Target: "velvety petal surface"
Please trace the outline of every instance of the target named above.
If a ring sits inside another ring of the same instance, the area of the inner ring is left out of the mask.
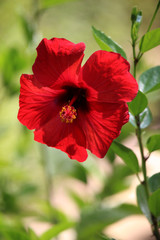
[[[128,102],[132,100],[136,95],[138,91],[138,85],[136,81],[130,73],[129,70],[130,67],[128,62],[119,54],[100,50],[91,55],[91,56],[82,68],[80,76],[80,80],[83,86],[83,80],[88,86],[88,100],[104,102],[109,102],[113,103],[122,102]]]
[[[90,112],[84,115],[82,111],[79,117],[81,122],[81,125],[86,137],[86,148],[90,150],[95,155],[100,158],[104,157],[108,150],[113,140],[119,136],[122,127],[129,119],[128,111],[128,107],[126,103],[117,104],[101,103],[92,103],[94,102],[90,103]]]
[[[54,147],[63,151],[67,153],[70,158],[73,159],[77,160],[80,162],[85,161],[88,155],[87,153],[85,144],[86,144],[85,136],[77,120],[73,120],[75,121],[73,123],[69,123],[61,122],[59,115],[58,113],[57,115],[48,122],[41,128],[40,129],[35,131],[34,134],[34,139],[39,142],[42,143],[46,144],[51,147]]]
[[[20,79],[21,87],[20,91],[19,104],[20,108],[18,113],[18,117],[19,121],[29,129],[34,129],[39,128],[48,121],[49,121],[50,118],[54,116],[55,112],[57,112],[60,110],[60,106],[57,105],[57,100],[58,96],[64,92],[64,90],[54,90],[47,87],[38,88],[34,83],[34,75],[31,75],[23,74]]]
[[[55,38],[48,40],[44,38],[41,42],[37,48],[37,57],[33,66],[33,72],[37,80],[38,81],[44,86],[51,86],[55,88],[59,88],[64,85],[67,84],[73,85],[72,84],[77,83],[78,75],[81,67],[81,63],[84,55],[85,44],[81,43],[75,44],[65,39],[61,39]]]

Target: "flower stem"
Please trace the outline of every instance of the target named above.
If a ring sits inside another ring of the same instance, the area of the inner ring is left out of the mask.
[[[152,25],[158,11],[160,7],[160,1],[158,1],[158,3],[156,7],[155,11],[151,20],[148,28],[147,31],[148,33],[150,30]]]
[[[142,141],[142,131],[140,125],[140,117],[139,113],[136,117],[135,115],[136,126],[137,124],[136,134],[140,150],[141,156],[142,168],[143,178],[143,182],[141,182],[144,186],[147,198],[148,200],[150,195],[149,189],[147,176],[146,161],[149,157],[145,157],[144,153],[144,149]],[[134,62],[133,71],[133,75],[135,79],[136,77],[137,69],[137,65],[139,61],[143,54],[140,50],[136,57],[136,51],[135,46],[136,48],[136,42],[132,39],[133,58]],[[158,221],[156,217],[150,212],[151,217],[152,221],[152,225],[151,226],[154,237],[155,235],[156,240],[160,240],[160,235],[158,227]],[[160,1],[159,1],[157,6],[147,30],[147,32],[149,32],[159,8],[160,8]],[[143,42],[143,37],[142,40]]]
[[[155,11],[151,20],[148,28],[146,32],[146,33],[149,32],[154,21],[157,13],[160,7],[160,1],[158,1],[158,3],[156,7]],[[137,56],[137,61],[139,61],[143,55],[143,54],[140,50]],[[143,39],[142,37],[141,46],[143,43],[144,37]]]
[[[149,191],[147,177],[146,163],[146,159],[144,155],[144,150],[142,142],[141,130],[140,125],[140,121],[139,116],[138,114],[135,118],[137,126],[136,133],[136,134],[138,141],[139,146],[141,155],[142,165],[143,178],[144,178],[143,184],[145,188],[147,198],[149,198]]]

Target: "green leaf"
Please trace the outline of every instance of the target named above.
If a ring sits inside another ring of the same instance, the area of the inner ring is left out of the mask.
[[[53,224],[53,223],[57,223],[58,224],[64,222],[68,222],[68,218],[63,211],[52,206],[46,202],[43,202],[41,206],[42,207],[42,211],[40,219],[42,221],[49,222]]]
[[[104,33],[99,30],[98,30],[94,27],[92,27],[93,35],[95,39],[99,46],[100,46],[101,50],[112,51],[116,53],[122,54],[120,55],[125,58],[126,59],[127,59],[126,55],[124,51],[120,45],[119,45],[115,42],[109,37],[104,34]]]
[[[140,113],[139,117],[140,115],[140,128],[143,129],[149,126],[152,121],[152,115],[150,110],[147,106],[147,109],[146,107],[142,113]],[[137,127],[135,119],[135,117],[130,113],[129,112],[130,116],[129,122],[135,127]]]
[[[30,43],[34,40],[34,36],[36,31],[35,27],[36,29],[34,22],[30,20],[26,17],[24,13],[22,15],[22,13],[19,15],[21,24],[25,35],[25,38],[29,44]]]
[[[131,176],[133,173],[128,166],[120,164],[116,165],[113,165],[112,171],[113,172],[106,176],[105,180],[104,178],[104,183],[102,189],[100,189],[100,191],[97,195],[98,199],[103,199],[109,196],[113,196],[112,195],[125,190],[130,186],[128,181],[127,180],[128,176]]]
[[[160,28],[156,28],[158,29],[155,29],[151,31],[146,33],[141,39],[139,46],[140,51],[143,53],[159,45],[160,45]]]
[[[101,234],[102,235],[98,234],[97,235],[95,238],[95,240],[115,240],[117,239],[109,238],[107,237]]]
[[[56,236],[63,231],[70,228],[74,227],[75,223],[73,222],[66,222],[58,224],[51,228],[47,231],[41,235],[40,240],[50,240],[54,237]]]
[[[28,233],[29,231],[29,239],[32,240],[39,240],[39,237],[35,234],[33,230],[29,228]]]
[[[158,135],[154,135],[150,137],[149,137],[146,144],[149,151],[150,152],[152,152],[160,149],[160,134],[156,134]]]
[[[89,203],[83,200],[77,193],[72,191],[71,189],[69,192],[69,193],[71,197],[79,208],[79,209],[83,208],[87,205],[89,204]]]
[[[138,159],[137,158],[134,152],[130,149],[119,143],[115,141],[114,140],[111,146],[112,149],[125,163],[134,173],[138,173],[139,171]]]
[[[2,235],[5,236],[5,239],[10,240],[30,240],[29,237],[26,232],[21,229],[12,228],[8,226],[8,227],[3,228],[1,232]]]
[[[86,208],[82,211],[80,220],[78,224],[77,225],[77,235],[78,235],[77,239],[80,240],[91,239],[95,239],[95,235],[96,237],[98,232],[99,233],[107,226],[123,218],[133,214],[140,214],[139,210],[136,206],[128,204],[123,204],[119,206],[114,208],[105,208],[99,205],[93,206]]]
[[[142,74],[139,79],[139,88],[142,92],[147,93],[154,91],[158,89],[160,89],[160,66],[156,66],[156,67],[151,68],[143,73]]]
[[[132,10],[131,17],[132,24],[131,31],[131,36],[134,43],[136,41],[138,37],[138,33],[139,29],[142,19],[142,12],[138,10],[137,9],[135,6]]]
[[[73,168],[70,174],[70,176],[71,176],[85,183],[87,183],[87,171],[85,167],[78,163],[74,163],[73,166]]]
[[[160,172],[158,173],[157,173],[152,176],[148,179],[149,188],[151,192],[155,192],[156,190],[160,189]]]
[[[148,205],[149,203],[149,208],[152,213],[155,217],[159,217],[160,215],[160,189],[156,190],[149,198]]]
[[[129,109],[130,112],[135,116],[136,116],[144,111],[144,110],[147,106],[148,105],[148,101],[145,95],[140,91],[139,90],[137,95],[133,100],[133,101],[128,103]]]
[[[150,223],[151,221],[152,223],[150,211],[148,206],[148,202],[145,189],[143,185],[141,184],[142,185],[138,185],[136,190],[137,200],[139,206],[144,215],[146,216]]]
[[[71,1],[76,1],[74,0],[40,0],[41,6],[41,8],[46,8],[53,7],[55,5],[65,3]]]

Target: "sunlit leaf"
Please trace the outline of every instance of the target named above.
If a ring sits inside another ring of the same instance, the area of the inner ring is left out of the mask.
[[[148,101],[145,95],[140,91],[139,90],[137,95],[133,100],[133,101],[128,103],[129,109],[130,112],[135,116],[143,112],[146,107],[147,107],[148,103]]]
[[[156,67],[151,68],[143,73],[141,75],[139,79],[139,88],[142,92],[147,93],[160,89],[160,66],[156,66]]]
[[[92,27],[93,35],[95,39],[99,46],[100,46],[101,50],[111,51],[121,54],[125,59],[127,58],[125,53],[121,46],[119,45],[115,42],[109,37],[104,34],[104,33],[99,30],[98,30],[94,27]]]
[[[137,196],[137,201],[140,208],[143,213],[147,218],[150,222],[152,222],[151,217],[150,211],[148,205],[148,201],[145,189],[145,187],[141,184],[142,185],[138,185],[137,188],[136,192]]]
[[[29,238],[31,240],[39,240],[39,238],[32,229],[29,228],[28,232]]]
[[[152,194],[149,198],[149,202],[148,202],[149,204],[149,208],[152,213],[155,217],[159,217],[160,215],[160,189],[157,190],[153,193]]]
[[[26,66],[27,62],[26,59],[28,58],[24,58],[23,54],[20,49],[19,49],[15,47],[11,48],[7,48],[9,49],[4,53],[2,67],[2,81],[3,85],[6,89],[10,96],[18,92],[19,90],[19,83],[18,78],[16,82],[14,80],[15,74],[16,74]]]
[[[150,110],[147,106],[147,108],[145,108],[143,112],[139,114],[140,122],[140,128],[142,129],[146,128],[151,124],[152,120],[152,115]],[[129,122],[135,127],[137,127],[136,123],[135,118],[131,113],[129,113],[130,115]]]
[[[3,237],[4,236],[6,240],[30,240],[30,239],[26,232],[21,230],[22,229],[15,228],[15,229],[8,226],[9,227],[4,227],[6,228],[2,229],[1,233]]]
[[[62,223],[55,225],[47,231],[42,234],[40,238],[40,240],[50,240],[54,237],[58,235],[60,233],[67,229],[74,227],[75,223],[73,222],[65,222],[63,223]]]
[[[138,160],[134,152],[130,149],[126,147],[120,143],[119,143],[115,141],[114,140],[111,146],[112,150],[122,159],[125,163],[134,173],[138,173],[139,169]]]
[[[146,144],[149,151],[150,152],[152,152],[160,149],[160,134],[156,134],[158,135],[153,135],[150,137],[148,139]]]
[[[52,7],[58,4],[62,4],[70,1],[76,1],[74,0],[40,0],[41,5],[40,3],[41,7],[42,8],[47,8]]]
[[[82,208],[86,206],[87,205],[89,204],[81,198],[83,197],[80,197],[77,193],[70,190],[69,193],[71,197],[79,208]]]
[[[50,222],[53,224],[54,223],[59,224],[64,222],[68,222],[68,215],[67,217],[63,211],[52,206],[49,203],[45,202],[43,204],[42,202],[41,208],[42,206],[42,211],[40,219],[43,221]]]
[[[133,214],[139,214],[140,212],[138,208],[136,206],[128,204],[124,204],[114,208],[106,208],[99,206],[94,206],[86,208],[84,210],[81,215],[81,218],[77,226],[77,228],[78,240],[91,239],[96,239],[93,237],[97,236],[97,233],[102,232],[103,229],[107,226],[123,218]]]
[[[139,46],[141,52],[143,53],[159,45],[160,45],[160,28],[156,28],[158,29],[155,29],[151,31],[146,33],[141,39]]]
[[[148,179],[149,187],[150,191],[153,192],[159,189],[160,189],[160,172],[158,173],[157,173],[152,176]]]
[[[129,183],[126,178],[134,173],[125,165],[120,164],[116,164],[115,166],[113,165],[112,173],[108,174],[104,180],[104,183],[102,188],[98,194],[97,195],[98,199],[103,199],[107,197],[125,190],[130,186]]]

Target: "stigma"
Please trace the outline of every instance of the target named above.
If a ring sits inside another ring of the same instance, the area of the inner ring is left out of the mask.
[[[73,106],[67,105],[65,105],[59,113],[60,117],[62,121],[63,122],[68,123],[72,123],[74,119],[75,120],[77,116],[77,114],[76,110]]]

